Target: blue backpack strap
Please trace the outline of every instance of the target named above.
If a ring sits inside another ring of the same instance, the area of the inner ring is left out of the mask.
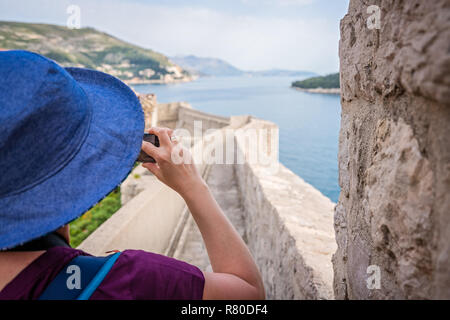
[[[119,256],[120,252],[114,254],[106,257],[78,256],[73,259],[64,267],[47,287],[38,299],[41,300],[87,300],[99,286],[110,270]],[[80,286],[73,288],[69,285],[69,281],[78,271]]]
[[[77,300],[88,300],[97,288],[102,282],[120,255],[120,252],[117,252],[109,257],[106,262],[102,265],[100,269],[84,290],[78,297]]]

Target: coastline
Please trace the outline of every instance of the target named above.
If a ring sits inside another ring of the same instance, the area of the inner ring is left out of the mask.
[[[320,88],[322,87],[316,88],[308,89],[296,87],[292,86],[293,89],[305,92],[314,93],[329,94],[333,94],[340,95],[340,88]]]
[[[171,80],[165,79],[143,80],[128,80],[122,81],[128,85],[145,84],[165,84],[182,83],[194,81],[198,79],[198,76],[190,76],[192,77],[187,77],[179,79],[169,79]]]

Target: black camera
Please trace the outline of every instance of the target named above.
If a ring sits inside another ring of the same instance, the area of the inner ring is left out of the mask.
[[[160,146],[158,137],[156,135],[152,134],[144,133],[143,140],[151,143],[157,147],[159,147]],[[156,162],[152,157],[147,154],[142,150],[141,150],[139,155],[137,159],[137,161],[145,163],[147,162],[156,163]]]

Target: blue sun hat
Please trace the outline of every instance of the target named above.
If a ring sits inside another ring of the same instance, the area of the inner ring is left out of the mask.
[[[107,74],[92,70],[77,68],[63,68],[51,60],[32,52],[15,50],[0,52],[0,249],[10,248],[46,234],[73,220],[88,210],[107,195],[125,179],[133,167],[140,151],[144,129],[144,117],[140,103],[133,91],[119,80]]]

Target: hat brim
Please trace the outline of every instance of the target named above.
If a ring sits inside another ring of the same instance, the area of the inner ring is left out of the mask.
[[[141,105],[134,92],[118,79],[104,73],[92,70],[76,68],[65,68],[85,91],[93,111],[88,136],[76,155],[65,167],[45,181],[21,193],[6,197],[0,199],[2,221],[0,241],[0,248],[10,248],[26,242],[52,231],[73,220],[91,208],[117,187],[129,174],[140,152],[144,127],[144,117]]]

